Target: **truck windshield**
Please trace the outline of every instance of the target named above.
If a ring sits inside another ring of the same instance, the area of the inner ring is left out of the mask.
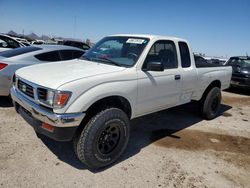
[[[135,37],[127,37],[115,36],[113,37],[106,37],[104,38],[100,41],[91,49],[87,52],[86,52],[82,58],[91,61],[93,61],[101,63],[111,64],[117,66],[131,67],[136,63],[145,47],[148,43],[149,39],[145,38]]]

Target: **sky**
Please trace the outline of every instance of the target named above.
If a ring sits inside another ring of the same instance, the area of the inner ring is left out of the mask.
[[[62,0],[58,1],[50,0],[0,0],[0,32],[4,33],[12,30],[18,33],[22,33],[29,34],[33,32],[39,35],[57,36],[84,39],[89,38],[91,41],[96,42],[106,35],[123,33],[140,34],[154,34],[180,37],[189,40],[192,46],[194,52],[204,53],[208,56],[221,56],[228,57],[238,55],[250,55],[250,0],[149,0],[104,0],[100,1],[92,0]]]

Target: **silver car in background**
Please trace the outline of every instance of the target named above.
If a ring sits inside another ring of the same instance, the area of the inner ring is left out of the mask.
[[[5,51],[0,53],[0,96],[8,96],[11,85],[15,71],[20,68],[41,63],[44,63],[60,61],[75,59],[81,57],[85,52],[84,50],[77,48],[68,46],[60,45],[40,45],[38,46],[31,46]]]

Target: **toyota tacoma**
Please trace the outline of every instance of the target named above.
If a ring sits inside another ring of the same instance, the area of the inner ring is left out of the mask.
[[[149,35],[112,35],[102,39],[80,59],[46,64],[41,64],[23,68],[16,71],[11,94],[16,111],[34,128],[37,133],[42,134],[59,141],[72,141],[77,157],[90,168],[96,169],[104,167],[116,161],[126,148],[130,133],[130,120],[148,114],[194,101],[199,101],[202,116],[209,120],[214,118],[218,115],[221,99],[221,91],[229,87],[233,68],[229,66],[218,67],[204,66],[197,68],[189,42],[183,39],[173,37]]]

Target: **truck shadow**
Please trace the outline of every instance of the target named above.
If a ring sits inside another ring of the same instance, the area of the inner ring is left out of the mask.
[[[12,99],[9,97],[0,97],[0,107],[12,107],[13,106]]]
[[[230,88],[223,91],[237,94],[241,95],[250,96],[250,89],[246,89],[233,87],[230,87]]]
[[[165,110],[133,120],[131,123],[130,140],[128,144],[127,148],[125,152],[120,158],[117,162],[106,168],[99,170],[91,170],[91,172],[96,173],[103,171],[135,155],[141,151],[145,147],[155,142],[160,139],[167,137],[178,138],[174,136],[175,133],[191,126],[203,120],[198,114],[198,110],[196,110],[196,104],[191,103],[185,105],[179,106],[171,109]],[[70,165],[75,168],[80,169],[87,169],[87,167],[78,160],[74,153],[71,141],[67,143],[63,142],[57,142],[43,136],[39,137],[47,147],[62,161]],[[233,107],[226,105],[222,104],[221,109],[219,116],[220,116],[227,111]]]

